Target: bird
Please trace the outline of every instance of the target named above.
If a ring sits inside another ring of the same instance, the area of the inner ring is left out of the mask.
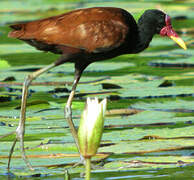
[[[75,71],[74,75],[74,79],[71,91],[65,107],[65,115],[69,126],[78,148],[77,131],[72,120],[72,112],[71,107],[76,88],[82,74],[86,67],[92,63],[98,61],[107,60],[125,54],[136,54],[146,49],[149,45],[154,35],[158,34],[169,37],[181,47],[186,50],[187,48],[185,43],[177,34],[173,28],[171,22],[171,18],[167,14],[160,10],[156,9],[146,9],[137,22],[129,12],[123,9],[115,7],[93,7],[89,8],[77,9],[63,14],[38,20],[10,25],[11,30],[7,36],[11,38],[16,38],[25,42],[39,50],[47,52],[51,52],[56,54],[60,54],[61,56],[51,64],[26,76],[23,85],[20,117],[19,124],[15,131],[16,137],[10,150],[8,164],[8,168],[9,170],[12,155],[16,142],[19,140],[22,157],[27,166],[31,169],[33,169],[31,164],[25,154],[24,145],[25,122],[26,116],[26,104],[28,92],[28,89],[32,81],[42,74],[59,65],[69,62],[73,62]]]

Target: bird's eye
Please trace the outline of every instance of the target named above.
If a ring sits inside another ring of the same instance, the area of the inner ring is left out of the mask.
[[[156,33],[158,33],[159,34],[161,30],[164,26],[160,25],[156,27]]]

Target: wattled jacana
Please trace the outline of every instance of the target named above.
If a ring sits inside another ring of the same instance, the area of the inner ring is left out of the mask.
[[[73,62],[75,65],[75,78],[73,83],[72,90],[67,101],[65,112],[68,123],[77,145],[78,146],[76,130],[72,121],[71,108],[72,101],[75,93],[76,87],[83,71],[88,65],[94,62],[109,59],[124,54],[138,53],[147,48],[154,34],[159,34],[162,36],[168,36],[183,48],[186,49],[186,46],[183,40],[179,38],[175,31],[173,29],[171,25],[170,17],[160,10],[146,10],[137,23],[135,21],[132,15],[125,10],[119,8],[107,7],[94,7],[96,8],[79,9],[60,15],[40,20],[12,25],[10,27],[14,30],[9,33],[9,37],[20,39],[35,47],[39,50],[52,52],[57,54],[61,54],[60,58],[50,65],[43,68],[27,76],[24,82],[23,87],[20,121],[16,131],[16,138],[10,151],[8,166],[9,170],[11,157],[17,140],[19,139],[22,156],[28,167],[32,168],[25,155],[23,138],[25,129],[25,119],[27,94],[28,88],[33,79],[37,78],[38,76],[52,68],[67,62]]]

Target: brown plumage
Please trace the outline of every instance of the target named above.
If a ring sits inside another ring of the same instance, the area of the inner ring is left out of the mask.
[[[68,53],[71,48],[74,48],[78,50],[83,50],[90,53],[92,52],[97,53],[109,51],[118,47],[123,43],[126,38],[129,33],[130,35],[130,29],[132,30],[136,27],[136,23],[133,19],[130,14],[125,11],[118,8],[91,8],[87,9],[82,9],[49,18],[44,19],[21,24],[9,26],[15,30],[9,33],[9,37],[17,38],[25,41],[34,46],[38,49],[47,51],[51,50],[55,53]],[[130,24],[131,28],[127,26],[129,21],[134,23]]]

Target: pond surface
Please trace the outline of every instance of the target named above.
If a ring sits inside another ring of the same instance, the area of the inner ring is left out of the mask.
[[[78,8],[98,6],[113,6],[123,8],[131,12],[137,20],[145,9],[159,8],[168,13],[172,18],[173,27],[185,41],[188,47],[187,51],[182,50],[169,39],[155,36],[148,49],[141,53],[134,55],[124,55],[108,61],[98,62],[91,65],[85,70],[77,89],[76,96],[73,103],[73,119],[77,127],[87,97],[108,98],[108,110],[105,122],[105,128],[99,153],[93,160],[95,168],[92,172],[92,179],[194,179],[194,55],[194,0],[177,1],[173,0],[155,1],[111,1],[93,1],[35,0],[8,0],[0,0],[0,116],[0,136],[15,130],[18,124],[20,109],[22,83],[26,75],[54,61],[59,56],[49,53],[41,52],[18,40],[8,38],[9,24],[20,21],[26,21],[55,15]],[[68,63],[60,66],[39,77],[31,86],[28,100],[25,142],[26,152],[36,171],[28,170],[20,155],[19,144],[17,144],[11,164],[11,174],[7,175],[7,164],[9,151],[14,139],[14,135],[0,139],[0,178],[5,179],[9,178],[16,179],[64,179],[66,168],[72,179],[81,179],[80,174],[84,169],[83,165],[71,167],[80,160],[77,151],[64,116],[63,110],[73,81],[73,64]],[[48,81],[51,85],[44,83]]]

